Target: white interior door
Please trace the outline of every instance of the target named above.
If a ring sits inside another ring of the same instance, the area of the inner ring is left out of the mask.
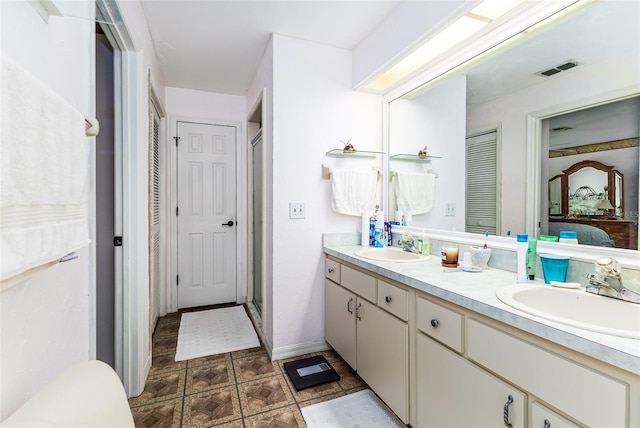
[[[183,308],[231,302],[236,300],[236,158],[237,127],[186,122],[177,122],[178,145],[177,152],[178,238],[178,308]]]

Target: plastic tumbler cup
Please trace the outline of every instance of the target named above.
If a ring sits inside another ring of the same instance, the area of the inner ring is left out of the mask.
[[[568,256],[562,256],[550,254],[541,254],[540,256],[544,278],[545,283],[548,284],[552,281],[566,282],[569,258]]]

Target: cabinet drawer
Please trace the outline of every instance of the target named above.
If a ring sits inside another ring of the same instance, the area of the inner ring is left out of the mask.
[[[621,427],[626,426],[626,406],[629,386],[619,381],[526,342],[473,319],[469,319],[467,330],[467,353],[468,357],[514,383],[554,407],[589,426],[612,426]],[[597,392],[597,406],[584,400],[585,391]]]
[[[401,288],[380,280],[378,280],[378,292],[377,305],[383,309],[403,320],[408,321],[408,292]]]
[[[340,282],[340,277],[341,265],[337,262],[329,259],[325,259],[325,277],[339,284]]]
[[[551,427],[552,428],[578,428],[578,426],[572,423],[563,417],[559,415],[540,403],[534,401],[531,405],[531,423],[528,425],[535,428]]]
[[[463,333],[464,320],[463,315],[444,307],[422,298],[418,297],[417,302],[417,325],[418,329],[435,339],[441,342],[459,353],[463,352]]]
[[[371,302],[375,304],[376,302],[376,279],[364,273],[343,265],[341,266],[340,279],[340,284],[351,291]]]

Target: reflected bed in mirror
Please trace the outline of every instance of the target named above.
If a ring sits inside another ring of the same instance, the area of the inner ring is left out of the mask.
[[[541,218],[545,218],[544,212],[548,212],[548,223],[541,221],[541,233],[558,236],[559,231],[577,231],[579,244],[630,249],[638,249],[638,172],[640,155],[638,145],[640,106],[640,96],[628,99],[553,117],[543,121],[543,133],[548,132],[548,149],[545,156],[548,167],[548,202],[542,206]]]

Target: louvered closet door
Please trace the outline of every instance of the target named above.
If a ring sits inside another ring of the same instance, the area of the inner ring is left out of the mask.
[[[496,131],[466,138],[466,206],[465,219],[466,223],[465,232],[482,233],[488,230],[490,234],[497,234],[499,227],[499,193],[498,144]]]
[[[150,294],[151,316],[151,326],[155,326],[155,322],[159,315],[160,299],[160,209],[160,119],[156,110],[152,107],[151,124],[150,159],[150,269]]]

